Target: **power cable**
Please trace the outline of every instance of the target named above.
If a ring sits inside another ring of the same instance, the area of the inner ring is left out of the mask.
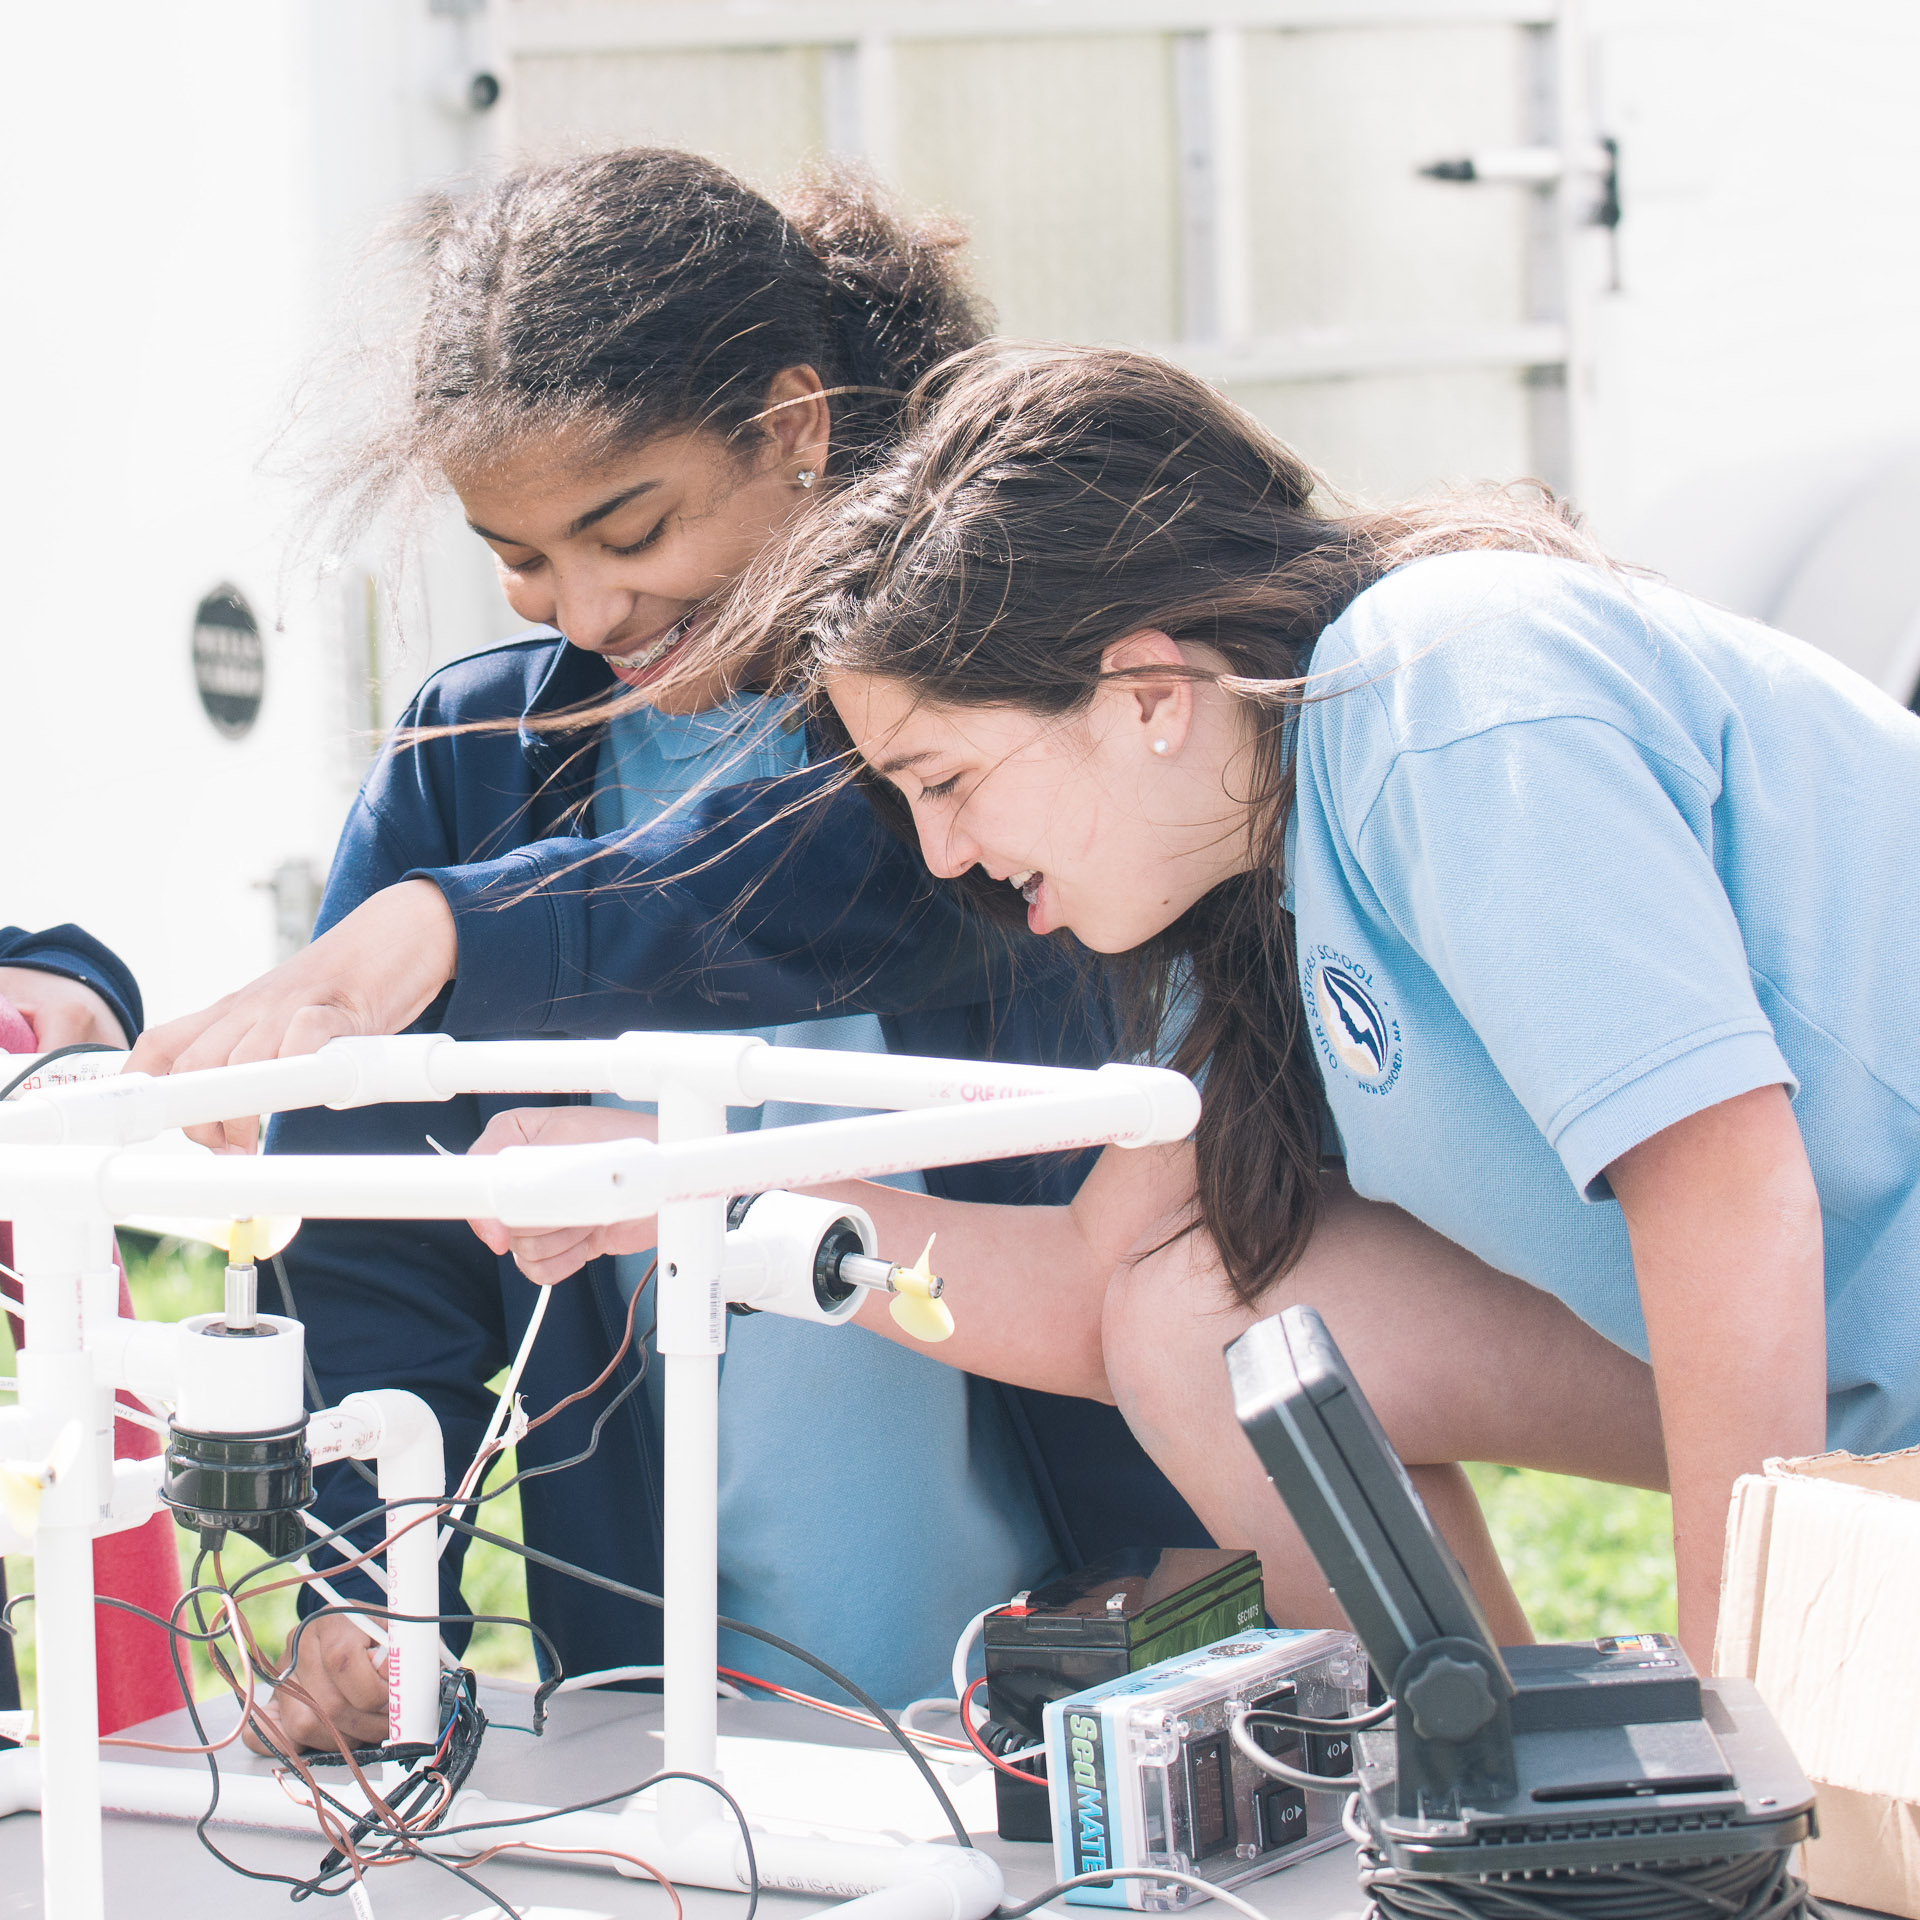
[[[929,1762],[894,1718],[851,1679],[811,1652],[761,1627],[719,1615],[717,1625],[759,1641],[809,1665],[865,1708],[911,1760],[937,1801],[959,1845],[971,1849],[975,1844],[948,1793],[937,1779]],[[655,1609],[665,1609],[662,1597],[605,1576],[519,1542],[447,1516],[446,1524],[558,1573]]]

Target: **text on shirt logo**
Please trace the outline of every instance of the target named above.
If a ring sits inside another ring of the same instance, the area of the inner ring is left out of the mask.
[[[1304,969],[1307,1009],[1320,1056],[1329,1072],[1347,1071],[1362,1091],[1383,1096],[1398,1082],[1404,1060],[1400,1029],[1370,970],[1334,949],[1317,945],[1307,954]]]

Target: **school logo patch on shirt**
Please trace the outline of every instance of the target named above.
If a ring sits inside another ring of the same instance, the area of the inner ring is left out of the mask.
[[[1400,1077],[1403,1058],[1400,1028],[1371,971],[1336,949],[1317,945],[1306,955],[1303,970],[1306,1004],[1320,1056],[1330,1072],[1348,1072],[1363,1092],[1387,1094]]]

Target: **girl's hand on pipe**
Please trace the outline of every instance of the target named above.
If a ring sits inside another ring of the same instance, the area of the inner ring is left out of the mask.
[[[23,1015],[33,1029],[37,1045],[43,1051],[76,1044],[97,1044],[120,1050],[129,1045],[125,1031],[101,994],[84,982],[36,968],[0,967],[0,999],[9,1003]]]
[[[643,1252],[655,1245],[656,1223],[651,1216],[610,1225],[512,1229],[497,1220],[475,1219],[468,1224],[496,1256],[511,1253],[524,1275],[538,1285],[552,1285],[569,1277],[595,1257]],[[654,1116],[609,1108],[568,1106],[514,1109],[495,1116],[469,1150],[477,1154],[496,1153],[508,1147],[528,1145],[566,1145],[634,1138],[656,1140],[657,1124]]]
[[[458,950],[454,918],[437,886],[415,879],[381,890],[290,960],[208,1008],[148,1030],[131,1054],[127,1071],[159,1075],[308,1053],[341,1035],[386,1035],[401,1032],[425,1010],[456,970]],[[246,1117],[188,1130],[191,1137],[218,1151],[253,1152],[258,1142],[258,1118]]]
[[[383,1649],[346,1615],[328,1614],[315,1619],[301,1635],[297,1663],[290,1676],[312,1700],[312,1706],[285,1691],[276,1692],[273,1711],[285,1734],[303,1748],[329,1751],[337,1744],[322,1714],[354,1745],[374,1745],[384,1741],[388,1732],[387,1689]],[[269,1750],[251,1722],[242,1733],[247,1747],[263,1755]]]

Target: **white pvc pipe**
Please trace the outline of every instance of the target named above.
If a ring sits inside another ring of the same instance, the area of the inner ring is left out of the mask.
[[[523,1226],[660,1217],[659,1333],[667,1368],[666,1761],[716,1778],[714,1709],[718,1368],[724,1340],[724,1199],[731,1194],[1106,1142],[1139,1145],[1185,1137],[1198,1115],[1198,1093],[1182,1078],[1153,1069],[1042,1070],[868,1055],[779,1053],[750,1038],[633,1034],[611,1043],[457,1043],[436,1035],[335,1043],[320,1054],[151,1081],[132,1076],[50,1091],[0,1109],[0,1146],[0,1168],[0,1217],[12,1216],[32,1335],[20,1364],[27,1437],[62,1464],[43,1501],[37,1551],[43,1735],[39,1764],[49,1920],[95,1920],[100,1912],[99,1792],[132,1810],[198,1815],[191,1772],[100,1766],[95,1734],[91,1540],[105,1517],[112,1385],[178,1390],[184,1331],[124,1329],[107,1279],[108,1219],[126,1214],[434,1218],[490,1216]],[[161,1158],[115,1148],[174,1127],[305,1105],[441,1098],[458,1091],[594,1090],[661,1099],[663,1143],[514,1149],[494,1157],[363,1156]],[[781,1839],[763,1854],[766,1884],[810,1891],[893,1889],[870,1908],[871,1920],[979,1920],[998,1900],[998,1872],[975,1854]],[[604,1831],[567,1822],[612,1821],[622,1852],[642,1852],[678,1879],[739,1887],[737,1841],[699,1785],[662,1783],[659,1817],[579,1815],[542,1828],[541,1838]],[[382,1498],[406,1501],[443,1492],[443,1462],[430,1411],[407,1394],[373,1394],[348,1402],[381,1466]],[[390,1727],[399,1739],[432,1739],[438,1727],[437,1630],[395,1622],[390,1630]],[[727,1136],[725,1106],[784,1097],[912,1111]],[[438,1609],[434,1528],[423,1524],[388,1549],[393,1609],[430,1616]],[[233,1780],[233,1814],[277,1825],[306,1819],[271,1782]],[[25,1789],[17,1762],[0,1768],[0,1804]],[[345,1451],[351,1437],[337,1414],[322,1443]]]
[[[454,1041],[438,1034],[337,1039],[315,1053],[154,1078],[124,1074],[18,1096],[0,1107],[0,1143],[24,1145],[130,1144],[181,1127],[320,1105],[342,1108],[391,1101],[432,1102],[463,1093],[615,1092],[626,1098],[651,1099],[670,1081],[739,1106],[772,1099],[872,1106],[970,1105],[1086,1084],[1088,1071],[843,1052],[776,1049],[753,1037],[634,1032],[611,1041]],[[1154,1075],[1155,1069],[1121,1067],[1123,1075]]]
[[[49,1090],[0,1105],[0,1142],[28,1144],[118,1144],[153,1138],[169,1129],[206,1124],[235,1117],[320,1105],[352,1091],[356,1077],[352,1060],[329,1047],[313,1054],[156,1078],[135,1073]]]
[[[430,1519],[408,1527],[386,1548],[387,1604],[395,1614],[429,1616],[421,1620],[393,1620],[386,1622],[389,1739],[396,1743],[431,1742],[439,1735],[439,1625],[430,1617],[439,1613],[437,1525]],[[391,1526],[400,1527],[426,1513],[445,1491],[445,1463],[439,1423],[424,1399],[401,1389],[381,1389],[347,1395],[338,1411],[366,1422],[366,1436],[352,1451],[377,1461],[377,1492],[382,1502],[406,1502],[390,1511]]]
[[[983,1920],[998,1904],[1005,1886],[998,1865],[984,1852],[928,1843],[846,1841],[766,1832],[757,1826],[751,1831],[761,1885],[770,1890],[846,1895],[854,1904],[839,1911],[902,1920]],[[556,1814],[543,1805],[495,1800],[469,1787],[456,1797],[443,1826],[504,1821],[472,1833],[423,1836],[431,1850],[454,1860],[509,1839],[608,1851],[604,1863],[627,1877],[642,1877],[641,1869],[614,1853],[645,1858],[675,1882],[743,1893],[749,1883],[737,1825],[705,1795],[710,1812],[701,1823],[676,1835],[668,1832],[659,1814],[633,1808]],[[117,1813],[195,1821],[207,1810],[207,1776],[199,1769],[108,1762],[99,1769],[103,1804]],[[225,1774],[215,1825],[312,1834],[316,1823],[275,1777],[252,1774]],[[31,1750],[0,1754],[0,1817],[41,1804],[40,1769]],[[353,1813],[364,1811],[363,1795],[343,1780],[328,1788]]]
[[[665,1371],[663,1419],[663,1706],[664,1766],[717,1779],[716,1667],[718,1450],[720,1356],[725,1343],[726,1311],[721,1280],[725,1251],[725,1202],[718,1198],[676,1202],[661,1208],[655,1285],[656,1343]],[[672,1151],[714,1133],[725,1139],[726,1109],[716,1097],[682,1084],[668,1083],[659,1090],[659,1132]],[[670,1837],[690,1833],[712,1818],[711,1796],[695,1780],[662,1782],[659,1819]]]
[[[273,1214],[355,1218],[498,1218],[514,1225],[585,1224],[643,1217],[672,1202],[926,1168],[1017,1154],[1105,1144],[1139,1145],[1185,1138],[1197,1116],[1198,1096],[1185,1080],[1150,1069],[1109,1068],[1083,1078],[1074,1090],[682,1141],[653,1148],[643,1141],[568,1147],[517,1147],[492,1156],[211,1156],[180,1159],[94,1148],[20,1148],[0,1154],[0,1216],[57,1198],[116,1217]]]
[[[86,1208],[65,1217],[30,1206],[14,1210],[14,1253],[34,1333],[18,1358],[20,1402],[53,1470],[41,1497],[33,1544],[44,1907],[48,1920],[104,1920],[93,1561],[93,1537],[110,1489],[102,1475],[102,1458],[110,1459],[110,1397],[98,1390],[83,1339],[84,1276],[111,1262],[110,1230],[98,1213]],[[109,1427],[104,1447],[96,1428]]]

